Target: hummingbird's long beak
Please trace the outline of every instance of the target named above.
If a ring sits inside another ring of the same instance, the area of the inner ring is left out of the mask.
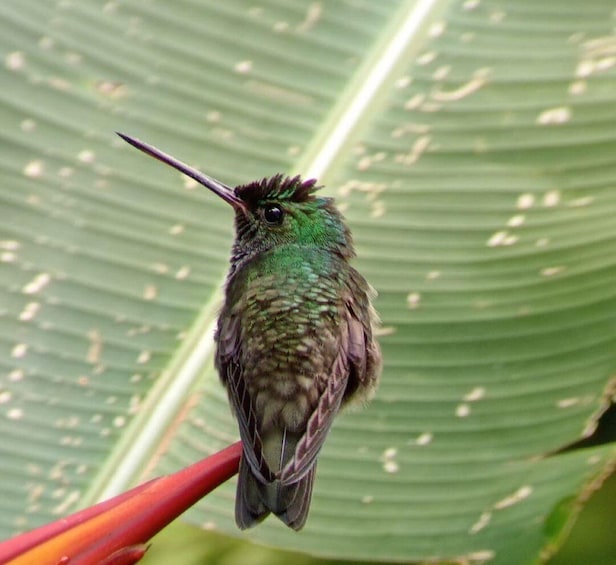
[[[236,209],[245,210],[245,203],[235,195],[234,189],[202,173],[195,168],[191,167],[179,160],[149,144],[128,135],[119,132],[115,132],[125,141],[143,152],[176,169],[188,176],[209,189],[231,205]]]

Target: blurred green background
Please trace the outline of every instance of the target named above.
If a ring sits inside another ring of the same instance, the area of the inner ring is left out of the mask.
[[[572,504],[613,467],[616,456],[613,434],[602,443],[562,452],[564,447],[591,435],[598,416],[613,399],[616,364],[616,49],[614,0],[382,0],[225,0],[3,0],[0,4],[0,432],[0,535],[5,537],[52,520],[157,475],[175,471],[235,441],[237,429],[212,364],[212,335],[233,232],[229,207],[125,144],[113,132],[118,129],[142,138],[232,185],[280,172],[316,176],[345,211],[358,248],[356,265],[377,289],[385,367],[382,385],[368,409],[339,416],[322,453],[309,523],[299,536],[271,520],[241,536],[263,544],[331,557],[371,561],[455,559],[473,564],[526,565],[560,541],[572,515]],[[172,528],[154,548],[164,562],[204,562],[202,550],[230,561],[290,559],[237,541]],[[611,563],[613,555],[613,480],[597,494],[564,553],[579,563]],[[233,515],[234,485],[231,480],[184,515],[185,522],[237,536]]]

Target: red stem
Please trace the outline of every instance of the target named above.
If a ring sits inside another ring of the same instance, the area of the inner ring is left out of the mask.
[[[98,563],[118,551],[140,546],[187,509],[237,472],[242,448],[238,442],[172,475],[157,478],[113,498],[54,522],[18,536],[0,544],[0,563],[6,563],[11,559],[16,564],[35,562],[40,565],[47,563],[58,563],[63,558],[70,558],[70,565]]]

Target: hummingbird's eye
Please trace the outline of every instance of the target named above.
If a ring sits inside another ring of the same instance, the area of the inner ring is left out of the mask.
[[[263,216],[266,222],[271,225],[278,225],[282,223],[283,215],[283,210],[279,205],[275,204],[267,204],[263,210]]]

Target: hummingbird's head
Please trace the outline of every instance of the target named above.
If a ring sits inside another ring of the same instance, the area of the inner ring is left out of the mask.
[[[234,257],[245,258],[246,254],[253,256],[266,250],[283,245],[294,245],[316,247],[349,257],[354,254],[350,233],[332,199],[315,195],[318,188],[314,179],[302,180],[299,176],[289,177],[278,175],[236,187],[233,192],[241,203],[233,205],[236,212],[236,239],[234,247]]]
[[[204,174],[156,148],[133,137],[118,133],[125,141],[149,155],[175,168],[205,186],[232,206],[235,211],[236,235],[233,251],[232,261],[236,265],[255,256],[264,251],[283,245],[295,245],[321,248],[346,258],[354,256],[350,233],[332,199],[314,195],[318,188],[314,179],[304,181],[298,176],[292,178],[278,175],[232,188]]]

